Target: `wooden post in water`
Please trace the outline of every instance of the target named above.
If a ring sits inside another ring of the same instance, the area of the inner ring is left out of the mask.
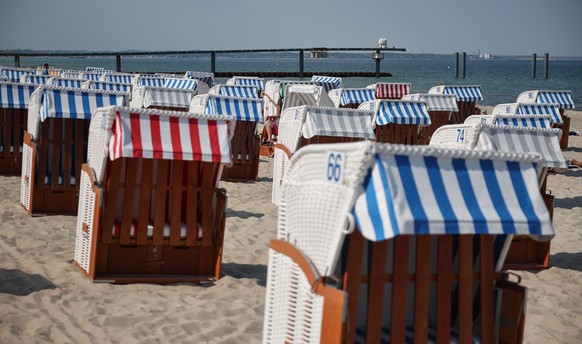
[[[376,69],[375,70],[375,77],[378,78],[380,77],[380,63],[383,59],[384,57],[383,53],[380,52],[380,50],[377,50],[376,53],[373,54],[373,58],[375,62]]]
[[[118,52],[118,54],[116,54],[116,70],[117,72],[121,72],[121,56]]]
[[[464,80],[466,73],[466,52],[462,52],[462,77]]]
[[[537,54],[535,53],[533,53],[532,60],[532,78],[536,78],[537,56]]]
[[[549,53],[545,53],[544,62],[544,79],[548,79],[549,60]]]
[[[304,76],[304,50],[300,50],[299,53],[299,78],[303,78]]]
[[[211,52],[211,73],[213,73],[213,75],[216,71],[216,54],[215,52]]]
[[[454,65],[455,71],[455,78],[458,78],[459,74],[459,52],[455,52],[455,61]]]
[[[20,67],[20,57],[19,55],[15,55],[15,67]]]

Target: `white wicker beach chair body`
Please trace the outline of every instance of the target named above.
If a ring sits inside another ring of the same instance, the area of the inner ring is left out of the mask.
[[[491,123],[487,122],[482,123],[489,124],[511,126],[516,126],[536,128],[551,128],[553,118],[549,115],[493,115],[491,121]]]
[[[26,129],[30,97],[38,86],[35,84],[29,84],[15,83],[7,80],[0,83],[0,175],[18,175],[22,171],[23,141],[23,133]]]
[[[290,162],[285,181],[279,214],[277,240],[272,243],[269,259],[263,340],[267,343],[297,342],[402,342],[406,340],[446,342],[470,342],[474,335],[479,342],[492,343],[508,334],[499,330],[499,299],[503,297],[493,287],[503,262],[503,250],[494,250],[494,240],[506,248],[510,234],[540,235],[545,240],[554,235],[551,221],[537,188],[539,157],[535,155],[434,149],[430,147],[395,146],[364,143],[312,145],[297,152]],[[468,186],[492,177],[501,183],[502,194],[475,187],[469,190],[461,188],[454,175],[463,166],[472,169]],[[324,297],[318,294],[322,283],[332,287],[339,280],[339,289],[348,293]],[[525,182],[514,184],[505,175],[508,167]],[[473,254],[473,237],[483,237],[477,255]],[[501,216],[495,205],[501,202],[506,205],[507,214]],[[460,244],[446,248],[440,243],[453,242],[453,235]],[[480,197],[476,203],[468,200],[478,188]],[[472,217],[472,206],[479,210],[484,218]],[[342,247],[347,248],[347,260],[339,258]],[[530,227],[530,218],[536,218],[536,225]],[[356,223],[359,232],[349,233]],[[448,211],[443,204],[449,204],[455,211]],[[454,304],[462,304],[457,315]],[[479,274],[479,283],[474,282],[474,274]],[[459,280],[453,280],[450,274],[458,274]],[[435,277],[443,287],[437,290]],[[358,255],[360,263],[350,260]],[[349,234],[348,247],[343,243]],[[480,165],[494,167],[481,170]],[[515,321],[523,323],[523,318],[517,317]],[[301,264],[301,258],[311,264]],[[481,303],[474,309],[473,302]]]
[[[248,76],[233,76],[233,77],[227,80],[226,83],[227,85],[250,86],[254,86],[258,87],[261,93],[264,89],[264,82],[265,82],[264,78]],[[261,94],[258,95],[261,96]]]
[[[71,79],[80,78],[82,71],[74,70],[63,70],[58,77],[63,78],[69,78]]]
[[[116,107],[98,109],[91,122],[89,140],[88,160],[82,170],[74,263],[94,281],[104,281],[114,283],[166,283],[189,282],[199,283],[218,279],[220,275],[226,204],[225,190],[218,189],[223,166],[231,161],[230,140],[234,121],[224,116],[207,115],[182,112]],[[132,121],[138,121],[152,129],[141,132],[140,140],[132,139]],[[204,145],[214,129],[217,141]],[[152,121],[160,123],[159,127],[150,126]],[[132,250],[123,250],[128,245],[133,246]],[[181,169],[186,173],[170,173]],[[177,137],[180,147],[174,145]],[[165,193],[167,197],[159,196],[160,192]]]
[[[102,71],[90,71],[82,72],[79,74],[79,78],[82,79],[86,80],[99,81],[101,77],[105,72],[104,70]]]
[[[367,88],[374,89],[376,93],[376,99],[403,99],[406,95],[410,94],[411,88],[411,83],[395,83],[381,82],[366,86]]]
[[[258,170],[260,147],[260,139],[257,133],[257,124],[265,121],[262,113],[263,105],[263,100],[259,98],[228,97],[209,94],[199,95],[194,97],[190,107],[189,112],[230,116],[236,118],[236,124],[234,128],[234,134],[231,142],[231,146],[233,154],[233,164],[223,170],[222,179],[229,181],[241,181],[256,180],[258,177]]]
[[[480,86],[476,85],[438,85],[440,86],[435,86],[429,89],[428,94],[452,94],[457,97],[458,113],[452,113],[449,122],[452,124],[462,124],[466,118],[471,115],[474,115],[476,111],[476,101],[483,101],[483,97]]]
[[[77,182],[86,151],[89,122],[92,113],[100,107],[128,104],[129,93],[80,89],[44,85],[39,87],[31,96],[27,128],[24,137],[23,161],[22,165],[20,202],[29,214],[75,214],[77,210],[79,184]]]
[[[334,107],[333,101],[329,97],[322,86],[299,84],[286,84],[284,92],[285,95],[283,100],[281,112],[285,111],[288,108],[302,106],[308,105],[306,106]]]
[[[6,67],[0,67],[0,76],[7,79],[8,80],[16,83],[20,82],[22,76],[27,75],[35,75],[35,70],[28,68]]]
[[[197,90],[179,89],[175,89],[163,87],[156,87],[143,86],[133,89],[130,106],[134,108],[147,108],[164,110],[183,111],[188,111],[193,98],[197,94]]]
[[[82,88],[83,83],[87,80],[83,79],[77,78],[74,78],[52,77],[47,83],[48,85],[60,87],[71,88]]]
[[[332,90],[338,88],[342,88],[344,87],[343,83],[343,79],[339,77],[324,76],[318,75],[313,75],[311,79],[311,81],[315,83],[316,85],[321,86],[326,94],[330,92]]]
[[[472,115],[468,117],[467,117],[464,122],[463,124],[470,125],[476,125],[481,123],[486,124],[495,124],[496,115]]]
[[[372,125],[372,112],[363,110],[341,109],[330,107],[301,106],[289,108],[283,111],[279,124],[279,134],[274,157],[273,184],[272,203],[279,205],[281,194],[281,189],[288,160],[300,147],[314,143],[349,142],[363,140],[374,140]]]
[[[265,88],[263,94],[264,104],[263,113],[265,117],[272,117],[279,116],[281,111],[282,101],[282,82],[278,80],[269,80],[265,82]]]
[[[333,103],[335,107],[342,108],[352,108],[357,109],[360,104],[367,101],[372,101],[376,99],[376,94],[375,90],[368,88],[337,88],[328,92],[328,94]]]

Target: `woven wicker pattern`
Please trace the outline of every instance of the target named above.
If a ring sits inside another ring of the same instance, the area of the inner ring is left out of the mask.
[[[94,218],[95,194],[92,189],[93,186],[90,181],[90,178],[85,171],[81,171],[81,180],[79,196],[79,205],[77,219],[75,252],[74,261],[87,273],[89,273],[90,256],[94,230]],[[87,224],[87,228],[83,228],[83,224]]]
[[[31,147],[25,144],[23,146],[22,165],[21,182],[20,203],[24,206],[27,211],[30,210],[31,205],[30,202],[30,196],[31,182],[33,174],[32,167],[32,161],[33,151]]]

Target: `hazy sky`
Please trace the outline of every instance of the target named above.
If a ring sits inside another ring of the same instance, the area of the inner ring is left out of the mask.
[[[106,51],[134,50],[181,50],[334,47],[374,47],[380,37],[388,38],[389,46],[406,48],[409,52],[444,53],[463,51],[473,54],[479,50],[497,55],[525,55],[548,52],[553,56],[582,56],[582,0],[285,0],[10,0],[0,0],[0,49],[53,49]]]

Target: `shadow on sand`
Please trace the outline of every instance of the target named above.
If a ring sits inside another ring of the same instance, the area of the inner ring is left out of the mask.
[[[226,276],[228,276],[239,279],[242,278],[255,279],[259,285],[264,287],[266,286],[267,270],[267,265],[257,264],[249,264],[227,263],[223,263],[222,266],[221,273]]]
[[[29,274],[17,269],[4,269],[0,268],[0,293],[5,293],[20,296],[25,296],[40,290],[50,289],[54,289],[57,287],[42,276],[37,274]]]
[[[582,252],[571,253],[565,252],[560,252],[550,256],[550,266],[563,269],[567,269],[574,270],[582,272]]]

